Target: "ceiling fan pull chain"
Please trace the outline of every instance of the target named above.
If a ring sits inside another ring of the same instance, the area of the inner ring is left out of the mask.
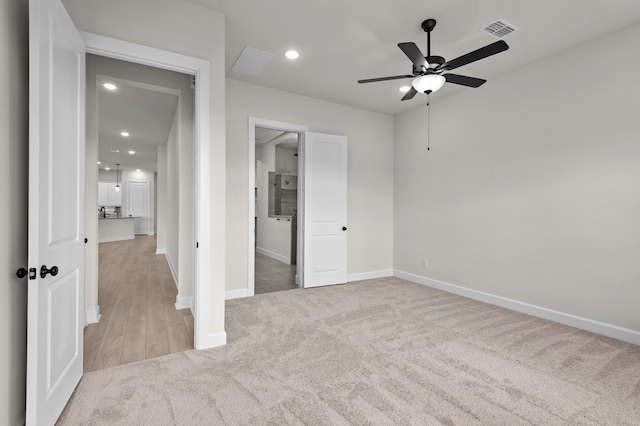
[[[427,150],[430,150],[430,106],[430,94],[427,94],[427,98],[428,116],[428,121],[427,138],[428,146]]]

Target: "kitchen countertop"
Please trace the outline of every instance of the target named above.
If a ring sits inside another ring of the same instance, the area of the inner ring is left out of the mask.
[[[128,216],[126,217],[100,217],[97,219],[102,220],[113,220],[126,219],[130,219],[141,218],[139,217]]]

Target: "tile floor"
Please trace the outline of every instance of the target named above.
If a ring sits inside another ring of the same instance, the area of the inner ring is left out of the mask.
[[[255,254],[255,294],[260,294],[293,289],[297,288],[295,281],[296,265],[290,265],[257,252]]]

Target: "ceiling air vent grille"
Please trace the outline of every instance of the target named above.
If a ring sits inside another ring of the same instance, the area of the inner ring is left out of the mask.
[[[497,39],[501,39],[510,34],[518,30],[518,28],[513,25],[502,19],[499,19],[487,25],[480,30],[484,33],[492,37]]]

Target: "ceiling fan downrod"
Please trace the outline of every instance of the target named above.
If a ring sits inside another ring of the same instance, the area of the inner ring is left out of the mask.
[[[434,19],[428,19],[422,22],[422,28],[426,33],[427,31],[427,58],[431,56],[430,47],[430,37],[431,31],[435,28],[436,24],[436,20]]]

